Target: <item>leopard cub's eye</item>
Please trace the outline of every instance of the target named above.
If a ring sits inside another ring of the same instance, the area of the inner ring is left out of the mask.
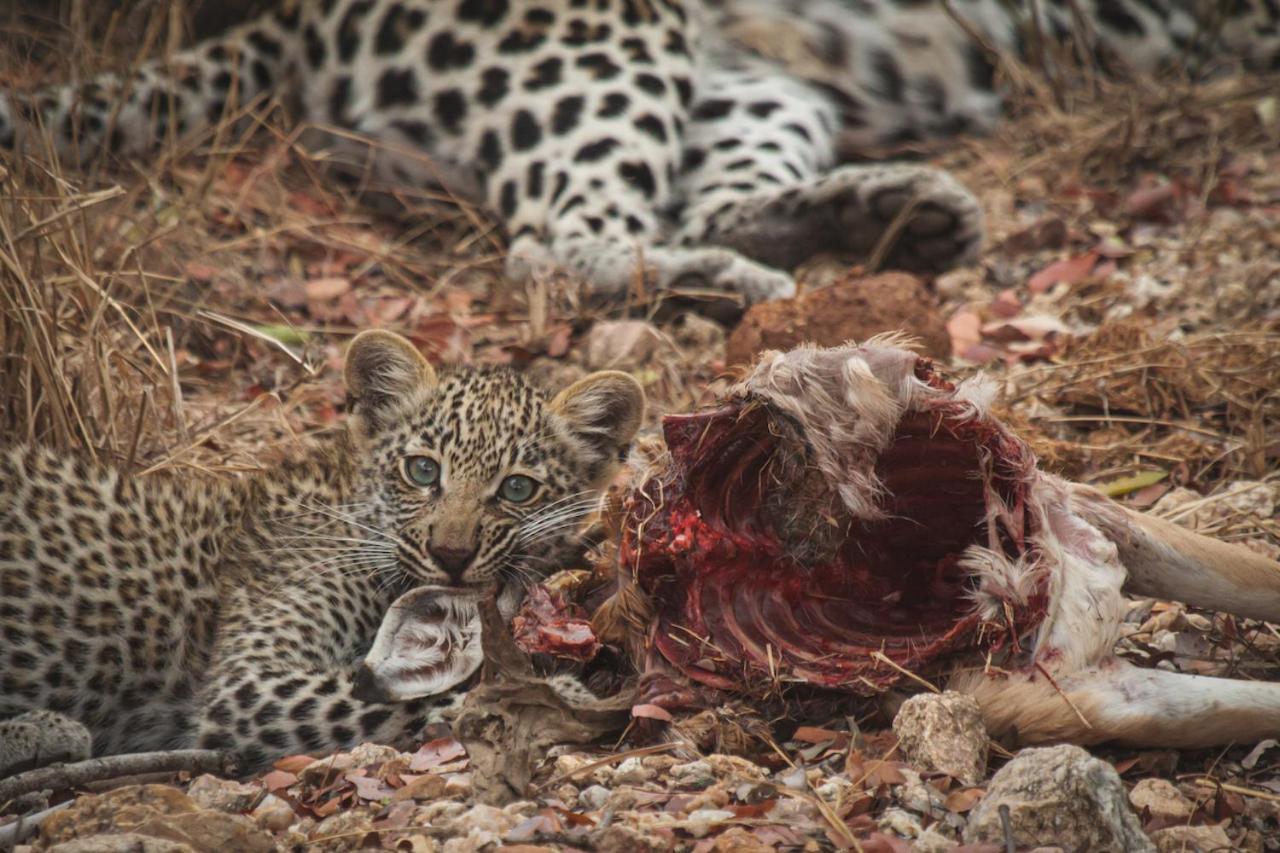
[[[422,487],[429,487],[435,485],[439,479],[440,473],[439,465],[434,459],[424,456],[410,456],[405,459],[403,468],[406,479],[411,485]]]
[[[499,492],[500,497],[507,501],[514,503],[525,503],[533,497],[538,488],[538,482],[529,477],[524,475],[512,475],[505,478],[500,485]]]

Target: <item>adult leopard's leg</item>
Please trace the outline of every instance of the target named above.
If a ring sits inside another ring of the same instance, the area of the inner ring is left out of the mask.
[[[982,234],[981,214],[974,197],[945,172],[926,167],[901,164],[844,166],[828,172],[835,159],[836,107],[817,89],[764,65],[747,69],[715,69],[704,75],[691,115],[680,189],[685,201],[678,237],[683,246],[718,244],[771,266],[789,269],[821,251],[869,257],[883,242],[883,260],[892,267],[938,271],[968,260],[976,253]]]
[[[104,152],[133,157],[149,152],[171,134],[177,139],[205,128],[260,97],[275,94],[297,58],[300,47],[298,13],[281,11],[228,31],[224,35],[161,59],[142,63],[131,75],[105,73],[80,86],[52,86],[33,93],[0,92],[0,147],[25,147],[46,133],[63,159],[86,164]]]
[[[795,295],[795,282],[789,274],[753,261],[736,251],[719,247],[679,247],[642,239],[601,237],[572,234],[557,239],[548,245],[535,240],[523,239],[514,241],[508,253],[507,272],[509,277],[518,281],[549,273],[558,268],[567,268],[582,277],[592,294],[613,301],[625,298],[638,281],[647,290],[668,290],[674,288],[709,289],[740,295],[747,304]]]
[[[625,296],[638,279],[655,290],[688,285],[739,293],[749,302],[791,295],[795,285],[788,274],[758,264],[727,248],[703,245],[677,246],[667,240],[669,225],[662,215],[673,203],[672,188],[681,154],[681,140],[688,118],[690,58],[684,45],[661,31],[650,35],[652,55],[664,54],[664,68],[647,65],[630,92],[604,84],[565,94],[536,109],[519,110],[510,123],[481,129],[477,146],[486,181],[489,203],[503,218],[512,237],[507,266],[509,277],[521,281],[546,269],[565,268],[580,276],[593,293],[610,299]]]

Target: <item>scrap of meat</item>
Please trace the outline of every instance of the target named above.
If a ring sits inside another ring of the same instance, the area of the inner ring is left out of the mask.
[[[530,589],[519,612],[515,616],[511,625],[516,645],[527,654],[543,653],[559,658],[587,662],[602,648],[589,622],[580,609],[566,601],[561,594],[538,584]]]

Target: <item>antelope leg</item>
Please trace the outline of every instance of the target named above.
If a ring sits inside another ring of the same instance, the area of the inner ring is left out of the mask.
[[[1143,596],[1180,601],[1197,606],[1273,622],[1280,622],[1280,564],[1244,547],[1201,535],[1159,518],[1126,509],[1087,487],[1075,486],[1073,493],[1077,510],[1116,544],[1119,556],[1128,573],[1125,590]]]
[[[950,686],[974,696],[982,710],[989,732],[994,736],[1010,736],[1024,744],[1067,741],[1083,745],[1108,742],[1145,747],[1197,748],[1235,743],[1248,743],[1280,735],[1280,684],[1193,675],[1139,667],[1115,658],[1051,680],[1041,673],[995,677],[976,672],[959,675]]]

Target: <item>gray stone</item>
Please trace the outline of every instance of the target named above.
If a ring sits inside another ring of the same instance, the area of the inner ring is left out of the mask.
[[[1075,745],[1024,749],[992,778],[984,798],[971,813],[963,836],[967,842],[1004,843],[1000,809],[1007,806],[1012,840],[1020,847],[1052,845],[1081,850],[1119,850],[1141,853],[1156,850],[1131,808],[1124,787],[1114,768]]]
[[[247,812],[255,806],[263,797],[263,789],[259,786],[223,779],[206,773],[192,781],[186,793],[199,807],[235,814]]]
[[[970,786],[977,785],[986,775],[988,737],[978,704],[971,696],[949,691],[941,694],[923,694],[912,697],[905,702],[894,719],[893,728],[905,758],[919,771],[945,773]]]

